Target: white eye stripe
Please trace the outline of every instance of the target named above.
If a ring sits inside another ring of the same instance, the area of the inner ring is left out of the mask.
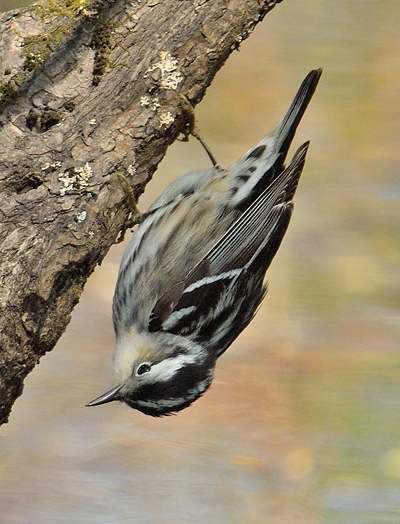
[[[191,355],[184,354],[174,357],[168,358],[152,366],[152,370],[151,377],[149,374],[149,378],[152,382],[159,381],[167,381],[171,379],[184,365],[191,364],[196,362],[195,356]]]

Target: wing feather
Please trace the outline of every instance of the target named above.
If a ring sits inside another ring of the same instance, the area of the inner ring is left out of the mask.
[[[275,222],[278,218],[279,212],[270,213],[274,207],[280,203],[287,201],[286,196],[293,197],[295,183],[302,172],[309,143],[305,142],[296,152],[291,163],[264,191],[231,226],[223,236],[211,249],[200,263],[207,259],[210,264],[210,270],[213,275],[246,264],[245,257],[249,260],[263,241],[269,231],[275,227]],[[290,189],[287,196],[285,189]]]
[[[152,327],[202,340],[206,344],[208,339],[212,340],[212,331],[214,330],[214,340],[224,339],[224,346],[235,338],[238,329],[242,330],[252,318],[265,293],[265,289],[262,283],[265,272],[276,252],[287,228],[291,216],[292,204],[286,200],[291,199],[304,164],[308,143],[305,143],[296,153],[289,167],[280,175],[274,181],[228,230],[225,234],[203,258],[188,275],[181,295],[172,308],[168,308],[168,316],[154,314]],[[239,314],[240,320],[239,325],[235,320]],[[252,284],[247,288],[247,279]],[[162,313],[167,309],[160,307]],[[218,338],[215,334],[219,329]]]

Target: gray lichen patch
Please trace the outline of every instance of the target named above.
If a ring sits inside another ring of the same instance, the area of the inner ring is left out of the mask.
[[[41,171],[46,171],[51,170],[58,167],[61,167],[62,163],[60,161],[57,161],[53,162],[47,162],[41,166]]]
[[[159,97],[146,95],[141,97],[139,102],[142,107],[149,107],[152,111],[156,111],[160,106],[160,102],[158,98]]]
[[[75,215],[75,220],[77,223],[81,223],[85,221],[87,217],[87,213],[84,209],[83,211],[79,212]]]
[[[140,106],[148,108],[157,114],[159,119],[159,128],[165,127],[169,127],[175,120],[175,116],[170,111],[166,110],[160,110],[162,104],[157,96],[153,96],[145,95],[140,98],[139,102]]]
[[[59,195],[63,196],[70,193],[74,193],[77,191],[81,191],[87,188],[90,180],[93,175],[93,171],[88,162],[83,166],[78,168],[74,168],[72,171],[68,171],[58,174],[58,180],[63,184],[59,191]]]
[[[136,173],[136,168],[133,164],[129,164],[131,165],[128,165],[127,169],[127,173],[131,176],[133,177]]]
[[[175,119],[171,112],[169,111],[164,111],[160,114],[159,119],[160,117],[160,123],[161,127],[166,126],[164,127],[169,127],[174,121]]]
[[[159,84],[161,88],[166,89],[176,90],[178,86],[183,80],[183,76],[179,68],[177,59],[168,51],[164,50],[160,52],[160,60],[148,69],[148,73],[153,73],[158,70],[160,74]]]

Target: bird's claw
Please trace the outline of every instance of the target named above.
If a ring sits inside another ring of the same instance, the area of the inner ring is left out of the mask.
[[[137,206],[136,200],[131,186],[128,179],[122,172],[118,171],[114,175],[119,184],[122,188],[124,192],[127,197],[130,212],[115,242],[116,244],[120,243],[124,240],[125,236],[127,230],[132,228],[138,224],[142,221],[143,217],[139,210]]]
[[[188,141],[190,135],[197,139],[205,151],[209,158],[214,168],[222,170],[221,166],[219,165],[207,144],[206,143],[201,136],[196,125],[195,119],[194,108],[192,104],[186,96],[180,93],[180,97],[182,101],[182,109],[186,117],[186,123],[185,127],[179,140],[186,142]]]

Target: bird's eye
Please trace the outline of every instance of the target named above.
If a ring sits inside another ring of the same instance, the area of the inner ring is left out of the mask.
[[[143,363],[141,363],[136,369],[136,376],[139,376],[149,372],[151,369],[151,364],[147,362]]]

